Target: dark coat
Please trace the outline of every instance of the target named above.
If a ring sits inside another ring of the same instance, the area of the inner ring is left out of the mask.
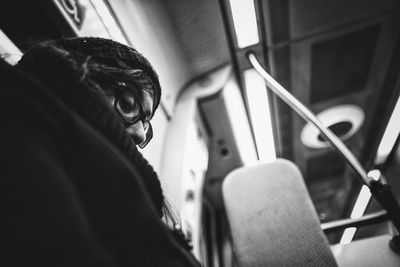
[[[9,266],[198,266],[192,256],[175,241],[170,232],[161,221],[158,210],[150,198],[144,182],[146,178],[140,170],[105,133],[74,109],[70,105],[36,80],[1,61],[0,77],[1,165],[0,169],[2,213],[1,217],[2,223],[0,239],[3,247],[0,260],[0,265]],[[91,106],[100,114],[105,113],[97,106]]]

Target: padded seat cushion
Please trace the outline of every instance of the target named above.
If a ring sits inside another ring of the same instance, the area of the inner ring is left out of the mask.
[[[327,241],[320,227],[320,223],[299,170],[294,164],[286,160],[279,159],[271,163],[265,163],[248,167],[244,167],[234,171],[228,175],[223,184],[223,197],[232,234],[234,254],[239,267],[262,266],[337,266]]]

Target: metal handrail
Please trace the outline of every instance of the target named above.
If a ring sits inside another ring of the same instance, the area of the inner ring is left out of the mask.
[[[366,226],[378,223],[387,221],[390,219],[388,214],[386,210],[382,210],[372,213],[368,214],[358,218],[350,218],[333,221],[324,223],[321,224],[321,229],[327,234],[338,231],[343,230],[350,227],[357,227]]]
[[[367,175],[367,173],[357,159],[336,135],[332,133],[332,131],[323,125],[323,124],[312,112],[293,96],[270,75],[265,71],[253,53],[249,53],[248,56],[250,62],[254,68],[265,80],[269,89],[273,91],[277,95],[287,104],[294,110],[304,119],[310,122],[318,128],[325,139],[330,142],[333,148],[339,151],[339,152],[349,163],[355,173],[360,177],[362,182],[368,186],[370,185],[373,179]]]

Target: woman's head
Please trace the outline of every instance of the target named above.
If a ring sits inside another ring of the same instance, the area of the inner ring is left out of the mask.
[[[45,42],[38,45],[27,51],[20,62],[35,61],[36,52],[41,49],[52,49],[57,50],[59,54],[71,58],[76,61],[78,65],[84,66],[85,71],[83,79],[87,79],[97,85],[103,95],[105,96],[120,119],[124,124],[128,132],[140,147],[144,147],[152,137],[152,129],[149,121],[153,115],[160,102],[161,92],[158,76],[146,58],[144,57],[134,49],[130,47],[111,40],[101,38],[89,37],[82,38],[71,38]]]
[[[75,102],[75,97],[79,96],[85,100],[87,95],[96,96],[88,101],[76,101],[78,107],[82,110],[81,103],[90,104],[100,102],[109,106],[123,123],[137,145],[143,147],[150,140],[152,131],[149,122],[160,102],[161,90],[157,74],[147,60],[133,48],[124,45],[110,40],[99,38],[72,38],[39,43],[27,51],[18,63],[18,67],[31,73],[64,97],[71,101]],[[111,116],[95,116],[98,121],[103,122],[102,126],[106,125],[109,132],[105,131],[112,139],[129,157],[132,161],[140,167],[140,171],[146,175],[146,179],[143,179],[159,215],[164,217],[165,222],[178,233],[177,238],[185,241],[181,233],[179,220],[163,196],[161,186],[156,174],[152,168],[142,157],[140,153],[134,153],[136,150],[134,145],[126,135],[119,134],[122,129],[121,125],[113,120],[108,120]],[[90,94],[69,94],[69,89],[81,90],[83,88],[90,90]],[[75,85],[81,84],[84,86],[70,87],[71,79]],[[60,86],[65,82],[66,86]],[[106,117],[106,121],[100,120]],[[100,114],[105,109],[101,109]]]

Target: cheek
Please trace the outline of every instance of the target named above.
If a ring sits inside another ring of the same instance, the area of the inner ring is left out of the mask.
[[[144,132],[143,125],[140,121],[126,128],[127,132],[131,135],[144,135]]]
[[[143,94],[142,102],[142,106],[145,112],[146,110],[147,112],[145,113],[152,114],[154,112],[153,109],[153,95],[146,91],[144,91]]]
[[[140,132],[140,127],[138,127],[137,123],[135,124],[130,126],[126,128],[127,132],[130,134],[134,134],[138,132],[139,130]]]
[[[142,143],[145,139],[145,133],[143,127],[141,123],[137,123],[131,126],[126,129],[129,135],[132,137],[136,144],[138,144]]]

